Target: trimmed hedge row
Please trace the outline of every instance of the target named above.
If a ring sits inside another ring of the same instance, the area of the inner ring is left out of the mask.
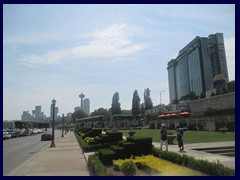
[[[91,175],[98,176],[112,176],[114,175],[106,172],[106,168],[103,164],[97,157],[96,153],[92,155],[89,155],[88,159],[90,172],[93,174]]]
[[[125,140],[119,142],[119,145],[110,146],[110,148],[104,149],[99,150],[99,158],[105,166],[106,165],[111,165],[113,160],[118,159],[122,159],[129,158],[132,156],[138,156],[152,154],[152,138],[146,137],[129,137],[131,138],[127,138],[127,141]]]
[[[87,142],[85,141],[81,138],[77,132],[75,132],[75,136],[76,136],[78,141],[84,152],[87,152],[96,150],[104,148],[107,148],[112,145],[116,145],[119,143],[117,142],[103,143],[102,138],[100,142],[102,143],[94,144],[90,143],[92,144],[85,143]],[[95,140],[96,142],[96,139]]]
[[[218,162],[210,162],[206,160],[198,160],[193,157],[185,155],[186,154],[181,155],[174,152],[164,151],[160,151],[159,149],[155,148],[153,148],[153,155],[161,158],[175,163],[183,166],[188,167],[207,174],[209,175],[218,176],[235,176],[235,170],[230,168],[226,167]]]

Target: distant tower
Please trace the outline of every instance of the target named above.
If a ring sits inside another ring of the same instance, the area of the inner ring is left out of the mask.
[[[84,104],[83,109],[83,110],[88,116],[90,112],[90,102],[88,98],[85,98],[84,101],[83,106]]]
[[[85,96],[82,92],[79,96],[81,99],[81,108],[83,111],[83,99]]]

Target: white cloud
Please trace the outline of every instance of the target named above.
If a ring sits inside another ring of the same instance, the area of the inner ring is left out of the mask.
[[[65,61],[67,59],[72,59],[95,58],[106,58],[121,57],[125,57],[140,51],[149,47],[145,44],[134,43],[131,39],[132,34],[130,33],[129,29],[132,30],[128,26],[120,24],[113,24],[113,25],[104,29],[83,35],[82,38],[90,38],[91,40],[84,44],[78,45],[68,49],[63,49],[53,50],[44,55],[30,54],[24,56],[19,60],[23,63],[27,65],[39,65],[54,64]]]

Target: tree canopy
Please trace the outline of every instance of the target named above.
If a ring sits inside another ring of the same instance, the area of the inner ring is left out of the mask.
[[[150,89],[148,88],[144,90],[144,100],[145,110],[148,110],[153,108],[152,98],[151,100],[150,95]]]
[[[72,115],[72,119],[75,121],[77,119],[83,118],[87,117],[87,115],[84,111],[80,109],[80,110],[75,111]]]
[[[112,114],[112,115],[121,114],[121,104],[119,102],[119,93],[117,92],[115,93],[114,94],[112,100],[111,108]]]
[[[137,115],[140,114],[140,98],[138,94],[138,92],[136,89],[133,94],[132,105],[132,113],[133,115]]]
[[[110,120],[110,115],[108,110],[103,108],[100,108],[96,110],[89,115],[92,116],[97,116],[102,115],[103,116],[105,120]]]

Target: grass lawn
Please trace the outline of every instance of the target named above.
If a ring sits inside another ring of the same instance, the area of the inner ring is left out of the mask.
[[[197,143],[215,142],[228,141],[235,141],[235,133],[225,132],[227,133],[216,132],[198,131],[185,131],[184,134],[185,137],[184,144]],[[151,137],[153,138],[153,142],[160,142],[160,129],[143,129],[139,130],[133,130],[136,132],[134,136],[144,136]],[[121,130],[122,133],[123,131],[123,135],[128,137],[128,130]],[[176,134],[176,131],[172,130],[168,130],[168,134],[169,132],[173,132],[173,134]],[[177,143],[176,139],[174,140],[175,142],[173,143]]]

